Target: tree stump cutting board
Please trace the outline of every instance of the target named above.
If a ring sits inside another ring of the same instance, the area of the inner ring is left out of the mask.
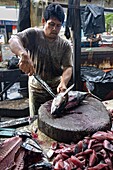
[[[85,136],[93,134],[94,132],[104,130],[102,131],[110,130],[112,125],[111,118],[108,112],[102,102],[92,97],[89,97],[84,100],[86,101],[77,107],[73,109],[73,113],[66,114],[64,113],[62,117],[56,118],[53,117],[50,112],[51,105],[52,101],[47,101],[46,103],[42,104],[39,110],[38,126],[40,131],[41,131],[48,136],[53,139],[60,142],[70,143],[71,142],[77,142],[85,137]]]

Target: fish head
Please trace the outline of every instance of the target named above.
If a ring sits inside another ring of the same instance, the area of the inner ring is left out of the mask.
[[[68,100],[68,94],[65,94],[64,92],[60,92],[62,93],[57,94],[54,98],[51,105],[51,114],[54,115],[59,115],[64,109]]]
[[[74,84],[72,84],[68,89],[67,88],[65,92],[61,92],[57,94],[54,98],[52,102],[51,109],[51,114],[56,116],[61,114],[65,107],[68,101],[68,93],[74,86]]]

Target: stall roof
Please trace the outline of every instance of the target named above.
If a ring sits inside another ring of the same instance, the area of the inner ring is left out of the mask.
[[[6,20],[13,21],[17,21],[18,20],[19,10],[20,9],[16,8],[18,9],[14,8],[9,7],[11,8],[4,6],[0,6],[0,20]]]

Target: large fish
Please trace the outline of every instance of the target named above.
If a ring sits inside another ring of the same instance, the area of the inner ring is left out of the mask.
[[[74,86],[74,84],[73,84],[64,92],[62,92],[56,95],[53,100],[51,106],[51,114],[54,115],[58,115],[63,111],[65,107],[67,102],[68,102],[68,93]]]
[[[73,109],[80,105],[86,97],[87,96],[91,96],[99,100],[99,98],[91,93],[91,92],[74,91],[70,90],[72,89],[74,85],[73,85],[69,87],[66,91],[55,96],[52,102],[51,109],[51,114],[56,117],[60,115],[61,117],[61,114],[65,112],[66,113],[73,113],[74,110]]]

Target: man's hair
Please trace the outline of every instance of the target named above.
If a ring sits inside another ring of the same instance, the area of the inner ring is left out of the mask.
[[[59,21],[63,23],[64,22],[65,14],[64,16],[64,11],[61,5],[54,3],[52,3],[48,5],[45,9],[44,14],[44,18],[46,21],[47,23],[47,19],[48,20],[53,17],[57,18]]]

